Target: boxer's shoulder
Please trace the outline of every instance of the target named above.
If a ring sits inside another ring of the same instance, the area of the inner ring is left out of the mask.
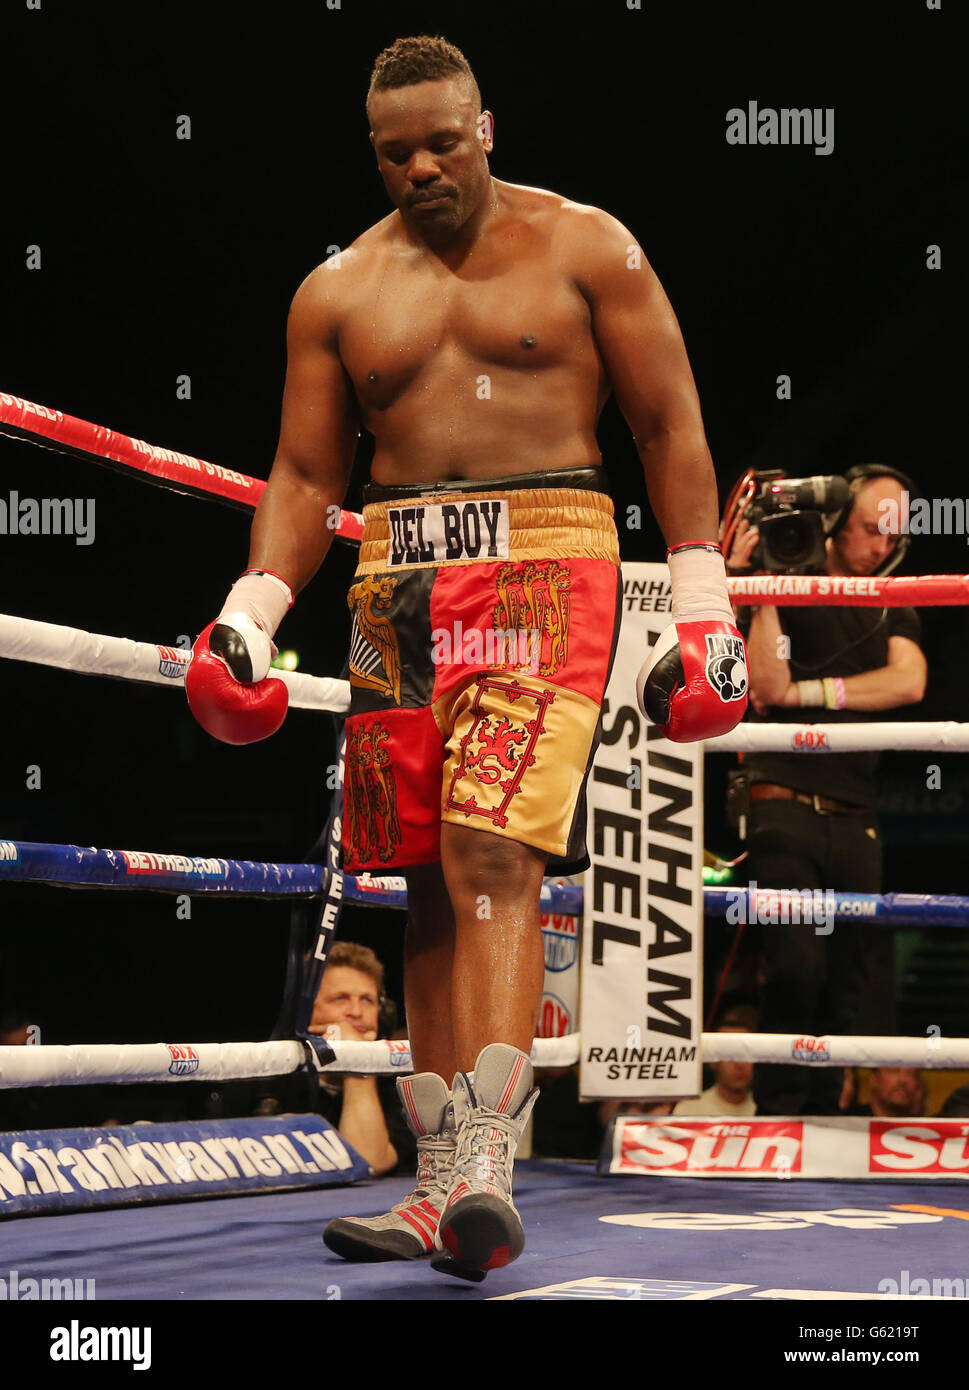
[[[391,219],[387,218],[366,231],[346,248],[335,246],[328,248],[328,256],[306,276],[295,293],[290,310],[290,327],[304,327],[314,333],[327,329],[338,329],[347,312],[353,308],[361,292],[380,271],[388,256],[393,255],[393,240],[387,227]]]
[[[520,185],[498,184],[501,200],[507,211],[530,223],[537,231],[544,230],[548,238],[550,255],[574,270],[578,279],[583,272],[587,275],[618,260],[624,264],[633,253],[645,259],[631,231],[613,215],[598,206],[582,203],[550,190]]]

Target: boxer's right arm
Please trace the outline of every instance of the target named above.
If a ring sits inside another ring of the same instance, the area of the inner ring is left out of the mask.
[[[244,745],[275,733],[285,718],[288,700],[285,684],[267,673],[274,651],[271,639],[294,597],[313,577],[329,549],[351,471],[359,430],[358,409],[338,353],[339,287],[333,277],[340,273],[324,265],[307,277],[293,299],[287,330],[287,370],[279,441],[271,474],[253,521],[248,570],[233,587],[218,619],[200,634],[186,676],[186,689],[192,713],[209,733],[223,741]]]
[[[337,512],[345,496],[360,431],[359,414],[352,387],[339,356],[340,279],[349,269],[323,265],[309,275],[294,297],[287,326],[287,366],[279,441],[270,477],[253,522],[248,568],[269,571],[282,577],[296,594],[309,582],[321,564],[334,537]]]

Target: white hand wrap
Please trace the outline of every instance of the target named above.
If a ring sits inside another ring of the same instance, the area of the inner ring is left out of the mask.
[[[721,551],[712,542],[707,546],[692,545],[670,550],[667,558],[672,584],[672,615],[674,623],[704,620],[720,620],[734,625],[735,618],[727,592],[725,565]]]
[[[233,585],[216,622],[232,628],[243,638],[250,655],[253,682],[265,679],[278,650],[271,639],[294,600],[293,592],[282,579],[271,573],[260,571],[248,571]]]

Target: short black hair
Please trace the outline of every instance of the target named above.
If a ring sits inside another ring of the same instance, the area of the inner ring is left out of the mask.
[[[752,1004],[737,1002],[724,1009],[718,1016],[715,1026],[715,1031],[725,1028],[735,1028],[753,1032],[757,1031],[758,1021],[757,1010]]]
[[[374,92],[399,88],[423,82],[456,78],[469,85],[479,110],[481,102],[478,86],[468,60],[460,50],[441,36],[420,35],[411,37],[399,38],[377,56],[373,68],[367,98],[367,106]]]
[[[30,1020],[28,1014],[24,1008],[17,1004],[0,1008],[0,1034],[13,1033],[26,1026],[30,1027]]]

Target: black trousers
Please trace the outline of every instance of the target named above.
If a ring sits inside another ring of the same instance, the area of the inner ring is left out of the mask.
[[[889,929],[859,922],[835,922],[829,935],[819,934],[813,924],[761,926],[761,984],[760,1029],[765,1032],[819,1034],[894,1033],[894,935]],[[882,847],[874,815],[821,814],[803,803],[778,799],[752,803],[748,820],[748,878],[762,888],[801,889],[879,893],[882,885]],[[835,1113],[843,1081],[842,1069],[774,1064],[755,1068],[754,1095],[760,1114]]]

